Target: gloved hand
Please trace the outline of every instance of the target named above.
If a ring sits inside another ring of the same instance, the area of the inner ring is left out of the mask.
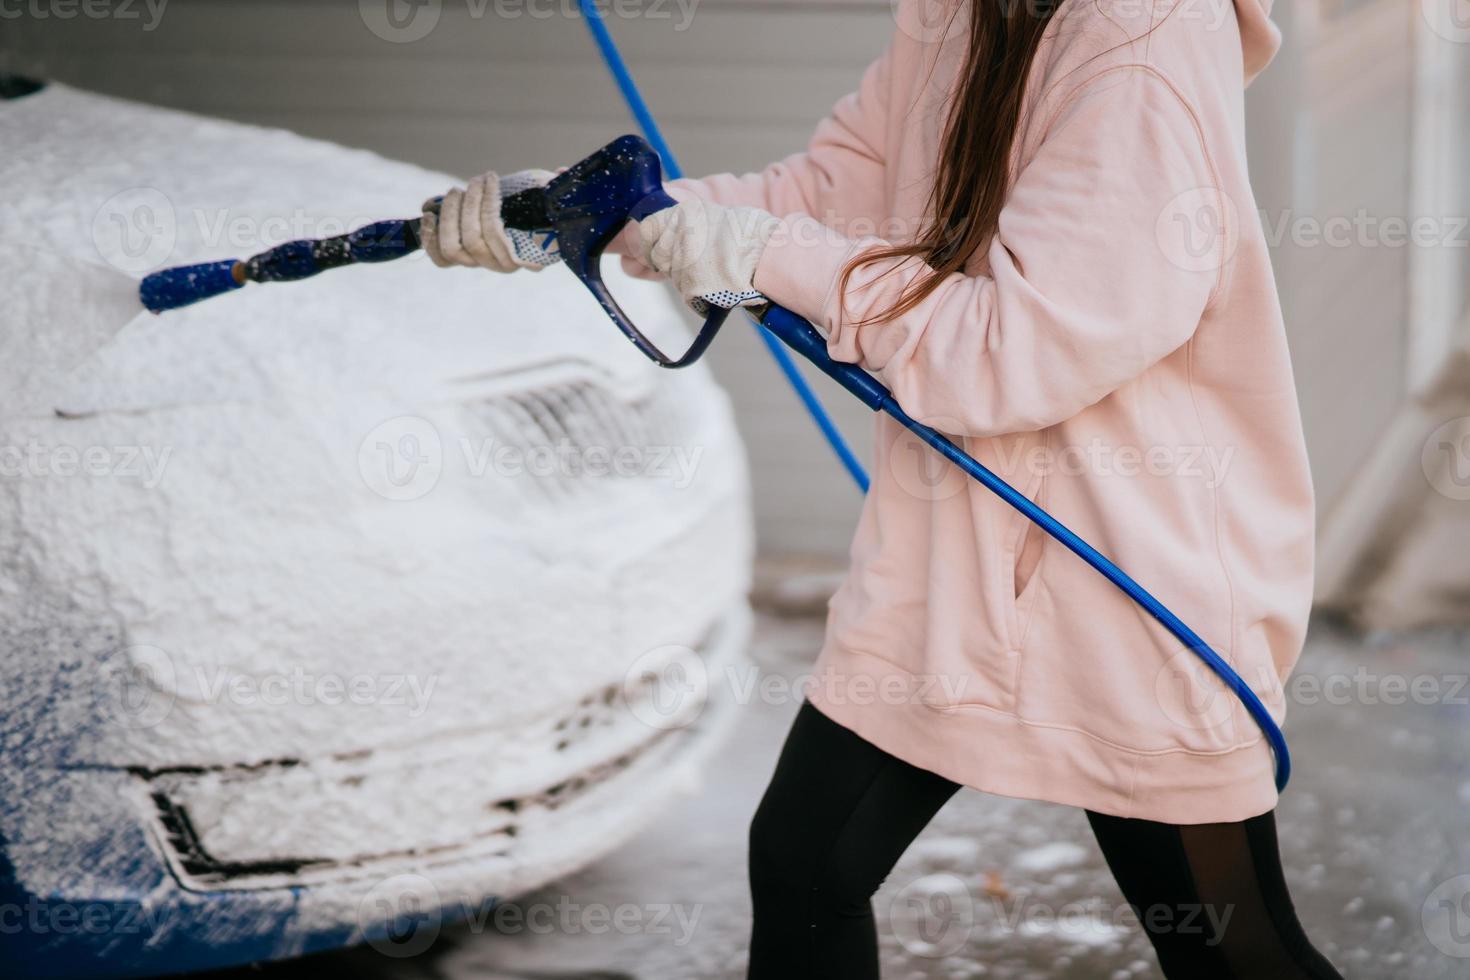
[[[695,198],[649,216],[638,223],[643,263],[657,272],[668,275],[687,304],[703,317],[711,306],[727,309],[763,304],[767,299],[753,287],[753,276],[765,247],[779,226],[779,220],[763,210],[749,207],[728,207]]]
[[[435,209],[433,200],[425,202],[419,235],[424,249],[435,264],[441,267],[460,266],[484,268],[500,272],[512,272],[522,268],[536,270],[562,261],[553,236],[504,227],[500,214],[501,199],[525,189],[543,186],[555,176],[550,170],[526,170],[503,176],[488,172],[471,180],[466,188],[449,190]]]

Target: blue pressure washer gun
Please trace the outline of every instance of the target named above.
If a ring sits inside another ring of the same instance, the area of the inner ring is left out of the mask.
[[[649,358],[665,368],[685,367],[702,356],[730,311],[713,307],[688,350],[677,359],[664,354],[624,313],[600,276],[601,255],[629,220],[638,220],[677,203],[662,190],[662,167],[657,153],[639,136],[623,136],[554,177],[546,186],[525,189],[502,200],[501,217],[509,228],[555,234],[562,258],[627,337]],[[393,261],[420,249],[420,218],[381,220],[340,236],[284,242],[246,260],[232,259],[165,269],[146,276],[139,286],[143,307],[155,313],[176,309],[256,283],[298,281],[344,265]]]
[[[629,220],[639,220],[678,203],[662,189],[662,168],[658,154],[640,137],[624,135],[555,177],[543,188],[530,188],[502,201],[501,217],[509,228],[556,234],[562,259],[639,351],[663,367],[676,368],[691,364],[703,354],[729,314],[713,307],[686,352],[676,358],[667,354],[642,333],[619,306],[601,278],[599,263],[604,251]],[[1285,737],[1261,700],[1238,673],[1186,624],[1110,560],[938,431],[908,416],[885,386],[857,365],[834,361],[828,354],[825,340],[811,323],[776,304],[745,308],[752,318],[873,410],[888,414],[940,454],[997,495],[1098,571],[1185,645],[1234,693],[1260,728],[1275,756],[1277,790],[1284,789],[1292,771]],[[243,262],[235,260],[164,270],[144,278],[140,290],[144,305],[155,313],[176,308],[256,282],[299,280],[342,265],[392,260],[417,250],[419,219],[378,222],[339,237],[285,243]]]

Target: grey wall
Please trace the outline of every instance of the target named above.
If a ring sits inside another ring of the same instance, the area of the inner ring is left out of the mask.
[[[576,0],[326,0],[322,2],[170,0],[153,30],[140,0],[140,19],[0,20],[0,68],[19,69],[134,98],[325,137],[463,175],[570,161],[632,126],[579,18],[564,13]],[[609,19],[687,171],[754,168],[802,147],[814,124],[880,50],[892,25],[887,0],[618,0],[613,9],[643,13]],[[1272,221],[1351,215],[1364,208],[1379,216],[1406,215],[1411,205],[1414,17],[1418,5],[1394,0],[1303,0],[1277,6],[1289,40],[1281,60],[1250,92],[1250,139],[1260,204]],[[1320,499],[1327,514],[1404,399],[1411,257],[1406,249],[1301,245],[1288,236],[1276,253]],[[843,552],[860,502],[750,331],[741,325],[720,340],[711,362],[735,400],[752,458],[762,546],[769,551]],[[819,378],[843,429],[866,451],[871,418]],[[410,43],[386,40],[370,28],[390,6],[404,16],[410,35],[438,10],[433,30]]]

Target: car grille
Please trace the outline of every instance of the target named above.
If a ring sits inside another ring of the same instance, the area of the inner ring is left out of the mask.
[[[199,891],[262,889],[351,880],[381,874],[384,866],[408,859],[414,867],[443,862],[504,858],[514,861],[523,837],[545,837],[561,811],[595,810],[623,794],[642,794],[641,781],[669,767],[731,707],[719,693],[686,725],[659,730],[638,719],[627,707],[647,692],[618,682],[588,693],[561,713],[530,721],[516,729],[447,733],[418,746],[394,746],[307,759],[276,759],[235,766],[132,768],[155,812],[157,835],[182,886]],[[749,611],[740,603],[693,648],[713,673],[742,658],[749,627]],[[387,800],[431,808],[434,817],[401,824],[371,816]],[[282,830],[306,844],[276,844]],[[521,760],[520,766],[500,765],[501,757]]]
[[[620,452],[637,454],[633,458],[645,471],[664,453],[676,447],[687,450],[698,445],[700,420],[697,416],[697,400],[679,398],[681,384],[664,380],[633,398],[624,398],[595,381],[578,380],[508,392],[467,404],[464,408],[466,433],[477,444],[488,438],[495,447],[512,449],[524,459],[551,448],[572,461],[573,471],[527,468],[523,481],[540,493],[560,499],[603,490],[611,480],[627,480],[627,474],[614,476],[588,467],[586,462]]]

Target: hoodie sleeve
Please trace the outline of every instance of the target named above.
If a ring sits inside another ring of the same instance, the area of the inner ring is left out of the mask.
[[[918,305],[894,319],[862,323],[887,311],[924,268],[916,260],[876,262],[859,268],[842,296],[836,286],[843,267],[860,251],[886,243],[874,238],[851,240],[800,216],[789,217],[762,256],[754,286],[826,330],[831,356],[875,371],[912,416],[956,435],[985,436],[1042,429],[1071,417],[1132,379],[1189,340],[1220,281],[1233,233],[1229,202],[1221,194],[1193,112],[1165,78],[1147,66],[1129,65],[1105,71],[1081,84],[1061,105],[1041,144],[1015,180],[988,251],[989,275],[950,274]]]
[[[801,213],[828,221],[880,216],[885,210],[884,152],[891,56],[891,50],[867,67],[858,90],[842,98],[818,126],[806,149],[758,172],[741,175],[719,174],[696,180],[688,179],[670,182],[670,193],[679,200],[691,194],[728,206],[753,206],[778,215]]]

